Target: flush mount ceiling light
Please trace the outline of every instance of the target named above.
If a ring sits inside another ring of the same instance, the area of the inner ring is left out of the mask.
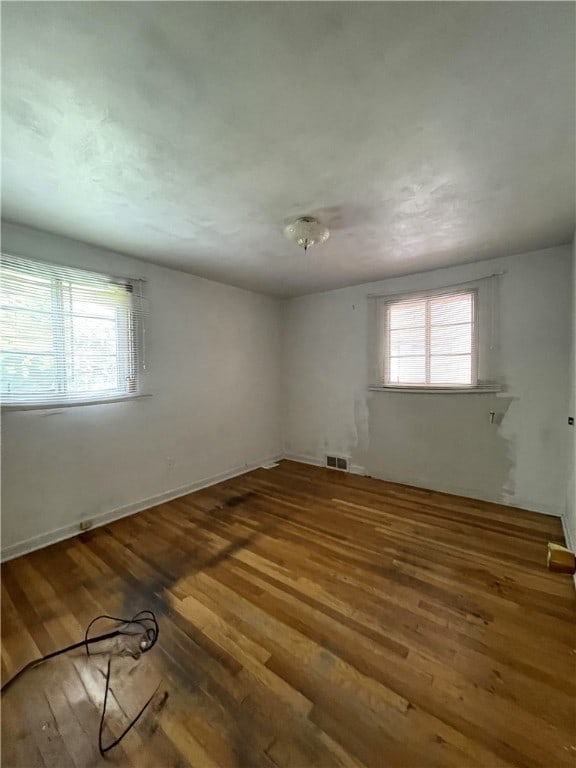
[[[287,238],[306,250],[310,247],[325,242],[329,236],[329,229],[315,218],[311,216],[303,216],[288,224],[284,229],[284,233]]]

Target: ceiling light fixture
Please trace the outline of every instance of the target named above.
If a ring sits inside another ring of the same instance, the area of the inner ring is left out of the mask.
[[[288,224],[284,229],[284,233],[287,238],[303,248],[305,253],[309,247],[325,242],[329,236],[329,229],[315,218],[311,216],[303,216]]]

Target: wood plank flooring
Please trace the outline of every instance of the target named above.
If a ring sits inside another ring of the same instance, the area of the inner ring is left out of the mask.
[[[63,656],[29,672],[3,695],[2,705],[2,766],[84,768],[101,765],[172,768],[353,766],[572,768],[576,765],[575,594],[571,578],[550,574],[545,570],[546,541],[563,541],[559,519],[284,461],[276,469],[261,469],[11,561],[2,567],[2,672],[4,680],[33,658],[80,639],[89,620],[100,613],[127,616],[149,607],[159,616],[160,634],[157,646],[139,659],[113,657],[111,710],[104,737],[111,740],[159,684],[150,708],[122,744],[103,760],[96,749],[98,724],[103,698],[106,657]]]

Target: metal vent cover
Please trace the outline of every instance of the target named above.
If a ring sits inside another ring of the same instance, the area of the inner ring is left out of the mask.
[[[326,455],[326,467],[336,469],[343,471],[348,471],[348,459],[344,457],[340,457],[336,456]]]

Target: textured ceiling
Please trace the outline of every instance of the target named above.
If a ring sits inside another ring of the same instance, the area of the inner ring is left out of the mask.
[[[6,218],[225,282],[281,295],[293,295],[564,243],[571,239],[574,228],[575,5],[571,3],[349,3],[11,2],[2,6],[3,214]],[[330,241],[304,255],[281,236],[286,217],[314,213],[333,229]]]

